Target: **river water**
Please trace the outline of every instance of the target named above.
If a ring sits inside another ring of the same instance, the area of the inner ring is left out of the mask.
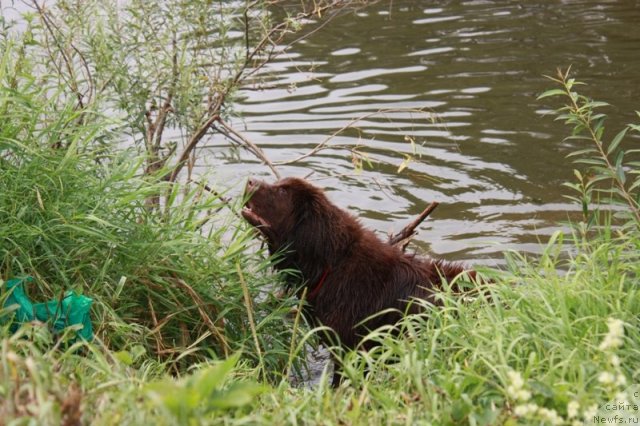
[[[289,50],[270,65],[264,79],[242,91],[233,124],[264,150],[271,161],[286,161],[300,156],[352,121],[355,127],[330,140],[331,147],[297,164],[279,167],[284,176],[310,176],[336,203],[361,217],[364,224],[383,233],[400,229],[433,200],[442,203],[423,224],[416,239],[418,251],[475,264],[500,264],[507,249],[536,254],[550,234],[578,208],[564,197],[570,191],[561,184],[572,179],[574,166],[566,155],[581,145],[564,141],[570,130],[552,119],[551,109],[559,106],[558,100],[537,101],[535,96],[555,85],[543,76],[555,74],[557,68],[571,66],[575,77],[589,84],[581,88],[582,93],[611,104],[608,135],[614,135],[626,123],[633,121],[640,106],[640,1],[428,1],[388,0],[340,17]],[[231,157],[215,137],[209,146],[218,179],[239,188],[249,174],[274,179],[267,168],[245,152]],[[357,146],[373,163],[357,173],[350,152],[338,146]],[[415,148],[417,153],[407,167],[398,174],[399,167]],[[396,111],[357,119],[384,109]],[[408,109],[425,109],[429,114],[415,113]],[[631,138],[627,145],[637,145],[640,140]]]
[[[272,62],[258,80],[240,91],[232,124],[263,149],[272,161],[289,161],[305,153],[348,124],[352,126],[329,141],[329,148],[295,164],[278,167],[284,176],[308,176],[324,188],[335,203],[361,217],[363,224],[382,233],[399,230],[434,200],[441,204],[420,228],[415,241],[418,251],[453,260],[463,260],[473,264],[501,264],[505,249],[537,254],[550,234],[571,217],[577,217],[578,207],[564,197],[571,192],[561,184],[572,179],[574,165],[565,156],[581,144],[564,140],[571,130],[553,119],[552,109],[561,105],[554,98],[537,101],[536,96],[555,85],[543,75],[555,75],[556,69],[571,66],[575,77],[588,85],[579,87],[582,93],[611,104],[607,136],[612,137],[627,123],[638,120],[634,111],[640,109],[640,0],[554,0],[535,2],[508,0],[386,0],[356,11],[344,13]],[[201,147],[199,171],[217,188],[230,188],[232,194],[240,194],[249,175],[274,179],[267,167],[245,151],[229,153],[229,143],[216,134]],[[20,2],[0,3],[3,16],[8,19],[30,9]],[[353,165],[351,153],[343,147],[355,148],[371,161],[360,171]],[[640,138],[630,135],[625,146],[638,148]],[[406,168],[397,172],[409,154],[413,158]]]

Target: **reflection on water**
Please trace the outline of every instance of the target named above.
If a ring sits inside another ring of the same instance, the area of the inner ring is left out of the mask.
[[[572,178],[572,166],[565,156],[574,146],[562,141],[568,130],[544,114],[552,107],[536,101],[535,96],[553,85],[542,76],[571,65],[577,77],[589,83],[587,94],[615,105],[608,112],[618,117],[608,125],[617,127],[632,120],[640,89],[640,1],[560,1],[531,3],[518,1],[446,1],[433,8],[433,1],[396,1],[379,4],[338,19],[273,63],[261,84],[244,91],[238,108],[244,118],[236,121],[250,139],[262,146],[273,161],[284,161],[297,157],[355,118],[382,109],[405,109],[401,112],[370,117],[357,123],[357,130],[348,131],[331,140],[333,145],[362,145],[377,165],[356,177],[349,153],[338,149],[324,151],[302,163],[282,168],[285,174],[303,176],[313,171],[319,184],[328,188],[331,199],[363,217],[364,224],[384,232],[397,230],[433,200],[442,203],[423,226],[418,239],[423,248],[443,257],[486,263],[499,262],[506,247],[536,253],[540,244],[575,207],[566,201],[561,183]],[[231,162],[219,169],[221,174],[240,179],[252,173],[268,175],[268,170],[243,153],[241,162]],[[421,154],[400,175],[395,171],[411,148],[408,139],[414,140]],[[418,114],[407,112],[406,108],[426,108],[438,117],[435,123]]]
[[[569,129],[555,123],[547,113],[558,104],[541,104],[534,97],[553,84],[542,76],[571,65],[577,78],[590,84],[582,90],[591,97],[611,103],[609,134],[616,134],[622,125],[637,119],[632,111],[640,109],[640,0],[558,0],[543,2],[504,0],[392,0],[341,16],[275,61],[254,85],[243,90],[235,107],[242,117],[233,124],[264,149],[272,161],[287,161],[300,156],[355,119],[354,127],[333,138],[330,146],[359,146],[375,164],[356,176],[350,153],[340,148],[326,150],[297,164],[281,167],[284,175],[313,176],[335,202],[361,216],[366,225],[382,232],[399,229],[433,200],[442,204],[423,225],[417,241],[422,248],[442,257],[482,263],[498,263],[507,248],[530,252],[539,252],[539,245],[576,207],[566,202],[562,182],[572,179],[572,166],[565,156],[577,145],[563,141]],[[254,174],[269,176],[268,169],[248,154],[230,155],[226,142],[215,136],[198,154],[206,159],[201,173],[213,172],[221,187],[234,186],[238,194],[247,176]],[[20,2],[0,3],[3,18],[10,20],[29,9]],[[412,140],[420,153],[401,174],[396,171],[412,149]],[[430,111],[422,115],[410,109]],[[639,137],[627,142],[638,145]],[[380,110],[398,110],[375,115]]]
[[[234,122],[275,161],[285,161],[299,156],[354,119],[381,109],[403,109],[397,112],[368,117],[332,140],[332,145],[362,146],[376,165],[355,176],[350,153],[339,149],[326,150],[300,163],[282,168],[284,175],[304,176],[311,172],[336,203],[363,217],[364,224],[383,232],[397,230],[433,200],[442,204],[423,226],[417,240],[425,249],[449,259],[463,259],[478,263],[495,263],[507,247],[533,253],[574,207],[566,202],[562,182],[572,178],[572,166],[565,156],[574,146],[562,141],[568,130],[544,115],[552,107],[536,101],[535,96],[553,85],[542,76],[572,65],[576,77],[590,84],[585,90],[590,96],[612,103],[611,133],[632,119],[640,91],[640,1],[556,1],[531,3],[518,1],[426,1],[393,0],[339,18],[273,63],[262,81],[242,92],[238,108],[243,118]],[[219,178],[233,178],[238,184],[250,174],[268,175],[268,169],[243,153],[239,159],[215,160]],[[401,174],[396,170],[412,148],[408,140],[413,140],[421,153]],[[408,110],[422,107],[436,114],[437,121]]]

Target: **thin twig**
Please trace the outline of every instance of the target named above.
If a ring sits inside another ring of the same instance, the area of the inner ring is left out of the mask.
[[[218,339],[224,351],[225,357],[229,357],[229,345],[224,336],[220,331],[218,326],[213,321],[204,310],[205,304],[198,294],[184,281],[176,277],[174,277],[176,283],[185,289],[195,304],[202,319],[210,330]]]
[[[219,118],[218,114],[214,114],[207,119],[190,138],[185,147],[172,171],[165,176],[165,179],[170,182],[174,182],[182,169],[185,165],[188,158],[199,142],[209,129]]]
[[[46,47],[50,57],[60,76],[75,95],[77,100],[77,108],[81,110],[85,108],[84,98],[85,94],[81,93],[78,86],[72,60],[66,52],[61,42],[56,35],[56,29],[59,33],[63,33],[51,18],[48,15],[43,6],[41,6],[36,0],[32,0],[33,3],[40,16],[46,30],[53,39],[54,43],[64,62],[68,73],[68,79],[55,60],[51,51],[48,42]],[[70,47],[78,54],[82,63],[87,73],[87,79],[89,82],[88,94],[92,92],[94,85],[91,73],[87,64],[86,60],[79,50],[69,41]],[[89,100],[92,98],[89,94]]]
[[[399,232],[394,235],[389,235],[388,243],[392,245],[400,247],[404,251],[411,238],[416,234],[415,230],[431,213],[439,204],[438,202],[433,202],[427,206],[419,216],[414,219],[411,223],[406,226]]]
[[[230,206],[231,198],[227,197],[225,197],[207,184],[193,179],[189,179],[189,183],[194,183],[200,186],[205,190],[216,197],[217,198],[221,201],[228,206]]]
[[[308,287],[304,286],[303,293],[300,299],[297,307],[296,314],[294,321],[289,352],[289,356],[288,356],[286,373],[285,377],[289,377],[291,373],[291,368],[292,368],[294,352],[296,344],[296,334],[298,330],[299,323],[306,298]]]
[[[282,22],[266,31],[266,33],[252,49],[249,48],[249,20],[248,11],[260,2],[254,1],[247,5],[244,12],[245,26],[245,56],[244,60],[235,73],[227,82],[223,89],[214,91],[217,96],[210,96],[209,104],[206,113],[202,118],[202,124],[193,132],[171,172],[163,178],[170,182],[175,182],[179,174],[185,165],[187,160],[201,140],[214,123],[218,122],[227,133],[232,134],[252,153],[265,163],[278,179],[281,175],[261,149],[236,131],[223,121],[220,116],[223,105],[230,93],[251,75],[264,67],[275,55],[275,46],[279,45],[287,34],[291,24],[290,19]],[[322,6],[316,5],[306,12],[302,12],[295,16],[294,20],[300,21],[316,16],[320,16],[328,10],[345,7],[353,3],[348,0],[336,0]],[[259,60],[254,61],[259,55],[266,52],[266,55],[261,56]],[[270,51],[267,46],[271,47]]]
[[[158,327],[158,321],[150,297],[147,297],[148,304],[150,311],[151,316],[153,323],[154,329]],[[156,351],[158,354],[161,350],[161,339],[160,339],[156,336],[155,335],[156,345]]]
[[[277,166],[286,165],[298,162],[314,155],[324,149],[328,149],[328,143],[337,136],[349,129],[353,127],[355,123],[378,115],[382,115],[394,112],[409,112],[427,114],[427,113],[424,109],[406,108],[388,108],[386,109],[381,109],[355,118],[351,120],[341,128],[335,131],[330,135],[305,154],[291,160],[275,162],[273,164]]]
[[[267,165],[271,170],[278,180],[282,177],[279,172],[275,167],[274,164],[269,160],[263,150],[256,145],[241,134],[221,119],[219,119],[218,122],[226,131],[242,141],[242,142],[250,151]]]
[[[168,91],[167,96],[162,106],[159,110],[155,123],[155,141],[153,144],[155,150],[160,150],[162,138],[168,114],[173,111],[172,103],[177,84],[179,73],[177,61],[177,43],[175,33],[172,40],[173,55],[172,56],[172,77],[171,84]],[[168,156],[164,158],[170,157]]]
[[[258,355],[261,368],[263,376],[266,374],[263,363],[263,357],[260,345],[257,334],[257,330],[253,316],[253,309],[247,285],[241,270],[239,262],[236,262],[236,268],[242,289],[250,327],[251,331],[254,341],[257,355]]]

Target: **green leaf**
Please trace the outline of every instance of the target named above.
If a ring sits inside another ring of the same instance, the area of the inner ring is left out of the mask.
[[[624,137],[627,131],[628,131],[628,127],[626,127],[616,135],[612,141],[609,145],[607,152],[608,155],[612,153],[618,146]]]
[[[586,136],[578,135],[574,135],[564,138],[565,141],[570,140],[591,140],[591,138]]]
[[[619,151],[616,157],[615,164],[616,167],[620,167],[622,164],[624,157],[625,153],[622,149],[621,151]]]
[[[144,346],[138,344],[131,347],[130,352],[131,356],[132,356],[134,361],[138,360],[140,358],[144,355],[146,354],[146,350]]]
[[[624,185],[626,181],[626,175],[625,177],[624,167],[623,169],[622,165],[619,165],[617,166],[616,167],[616,174],[619,181]]]
[[[582,181],[583,179],[583,177],[579,170],[575,169],[574,168],[573,172],[576,177],[579,181]]]
[[[132,365],[133,361],[133,358],[129,352],[125,350],[121,351],[119,351],[114,353],[114,357],[120,362],[128,366]]]
[[[546,398],[554,398],[554,392],[552,388],[548,385],[540,381],[532,380],[528,383],[530,387],[533,392],[538,395],[542,395]]]
[[[600,175],[592,177],[590,181],[590,185],[592,185],[598,182],[611,179],[611,176],[608,174],[604,175]]]
[[[605,164],[604,160],[592,158],[581,158],[583,159],[578,159],[573,162],[583,164],[590,165],[605,166]]]
[[[222,386],[227,376],[237,362],[240,354],[238,353],[228,358],[224,361],[205,368],[195,373],[194,374],[194,387],[203,397],[207,397],[212,394],[215,389]]]
[[[609,106],[610,104],[600,101],[590,101],[585,105],[592,109],[602,107]]]
[[[113,293],[112,300],[115,301],[118,299],[123,289],[126,282],[127,278],[126,276],[121,276],[116,288],[115,292]]]
[[[538,100],[549,97],[565,95],[567,94],[564,90],[560,89],[552,89],[544,92],[537,97],[537,101]]]
[[[456,422],[461,422],[466,417],[467,417],[471,410],[471,406],[461,399],[457,399],[459,400],[454,401],[453,405],[451,409],[451,413],[452,419]]]
[[[582,203],[582,199],[573,196],[563,195],[563,198],[565,198],[574,202],[578,203],[578,204]]]
[[[477,409],[470,415],[471,417],[469,420],[473,419],[478,426],[483,426],[492,425],[496,424],[496,421],[500,413],[499,410],[491,407],[481,407]]]
[[[254,398],[254,397],[267,390],[267,387],[255,383],[247,382],[242,382],[240,383],[235,383],[223,391],[215,394],[208,402],[210,406],[221,409],[240,407],[249,404]]]
[[[549,239],[546,246],[550,247],[556,244],[556,240],[557,242],[558,240],[561,245],[563,240],[564,235],[563,231],[558,230],[554,232]]]
[[[567,90],[571,90],[573,86],[575,83],[575,78],[568,78],[566,81],[565,85]]]
[[[235,366],[241,354],[237,353],[225,360],[203,368],[186,377],[176,381],[170,380],[163,380],[151,383],[146,386],[147,394],[158,406],[168,411],[179,419],[190,418],[195,418],[203,413],[207,413],[213,410],[239,407],[250,403],[256,396],[269,388],[251,381],[232,383],[226,387],[226,379]]]
[[[413,158],[409,155],[405,155],[405,158],[399,166],[397,170],[397,172],[398,174],[402,172],[404,169],[408,167]]]
[[[629,190],[630,192],[636,189],[636,188],[640,187],[640,179],[637,179],[629,188]]]
[[[574,156],[579,156],[587,154],[596,154],[597,152],[596,150],[589,148],[590,149],[585,149],[572,152],[567,155],[567,158],[576,157]]]
[[[150,398],[163,408],[167,410],[177,418],[186,411],[193,411],[201,402],[199,395],[188,388],[184,388],[181,384],[167,379],[162,381],[154,382],[147,386],[147,392]]]

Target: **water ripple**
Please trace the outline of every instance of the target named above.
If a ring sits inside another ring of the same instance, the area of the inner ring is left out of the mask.
[[[571,63],[581,79],[588,80],[590,96],[615,104],[620,112],[637,110],[640,96],[640,54],[640,0],[594,2],[590,1],[524,2],[513,0],[495,0],[455,2],[394,0],[380,3],[345,18],[337,19],[301,44],[295,46],[258,75],[265,82],[241,93],[238,108],[247,137],[262,147],[273,161],[285,161],[303,154],[350,122],[355,127],[331,139],[328,149],[302,163],[283,167],[284,175],[306,175],[310,170],[334,202],[361,215],[365,224],[383,232],[399,228],[433,200],[442,203],[425,224],[416,242],[424,249],[449,258],[485,263],[499,262],[506,248],[537,253],[544,238],[558,228],[557,223],[578,212],[576,207],[566,201],[561,183],[573,177],[565,155],[576,146],[574,141],[561,142],[567,131],[548,117],[550,107],[535,101],[535,96],[552,85],[543,76]],[[217,169],[221,175],[236,176],[240,188],[242,177],[250,173],[269,174],[257,160],[242,151]],[[373,162],[359,174],[355,173],[352,154],[343,147],[355,148]],[[632,121],[633,115],[611,118],[616,125]],[[211,143],[212,152],[221,154],[223,142]],[[398,167],[411,156],[408,168],[398,175]],[[427,111],[421,114],[408,109]]]

